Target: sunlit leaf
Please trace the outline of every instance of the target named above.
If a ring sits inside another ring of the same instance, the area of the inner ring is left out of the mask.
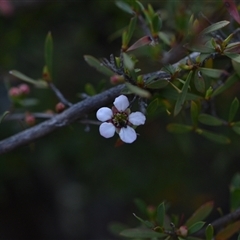
[[[232,86],[232,85],[240,80],[240,77],[235,73],[229,77],[224,84],[220,86],[212,93],[212,97],[214,97],[220,94]]]
[[[41,80],[35,80],[31,78],[16,70],[11,70],[9,73],[14,76],[26,82],[30,83],[39,88],[44,88],[48,87],[48,85],[45,81]]]
[[[131,84],[127,82],[125,83],[127,88],[133,93],[141,97],[145,98],[149,98],[151,97],[151,93],[146,90],[143,89],[137,86]]]
[[[98,71],[110,77],[114,75],[115,73],[105,66],[97,59],[92,56],[88,55],[85,55],[84,58],[87,63],[92,67],[93,67]]]
[[[206,227],[205,232],[206,240],[212,240],[214,235],[214,229],[212,225],[210,224]]]
[[[232,236],[239,231],[240,227],[240,221],[238,221],[228,225],[227,227],[222,230],[215,236],[215,240],[224,240],[228,239]]]
[[[160,204],[157,209],[157,219],[159,226],[163,226],[164,225],[165,213],[165,206],[164,202]]]
[[[231,142],[229,138],[223,135],[212,133],[214,132],[210,132],[206,130],[200,129],[196,129],[195,132],[204,137],[210,140],[220,144],[229,144]]]
[[[223,122],[222,120],[215,117],[211,115],[207,114],[200,114],[198,118],[199,122],[200,122],[207,125],[212,126],[220,126],[224,123]]]
[[[192,216],[187,220],[185,224],[187,227],[191,227],[194,223],[204,220],[211,212],[213,208],[214,203],[212,202],[214,201],[209,201],[211,202],[208,202],[204,204],[194,212]]]
[[[199,221],[200,222],[196,222],[188,228],[188,233],[189,235],[194,233],[200,230],[205,224],[205,222]]]
[[[238,110],[239,106],[239,100],[236,98],[235,97],[230,106],[230,108],[228,120],[230,122],[232,122]]]
[[[219,22],[218,22],[211,25],[204,29],[200,34],[202,35],[210,33],[214,31],[216,31],[226,26],[231,22],[224,20]]]
[[[140,238],[138,239],[147,238],[157,238],[166,237],[167,235],[165,234],[156,232],[150,229],[138,228],[131,228],[133,229],[128,229],[124,230],[119,234],[122,236],[132,238]]]
[[[180,133],[178,134],[186,133],[192,131],[193,127],[188,125],[181,124],[177,124],[173,123],[172,124],[168,124],[167,126],[167,130],[172,133]]]
[[[52,80],[52,69],[53,53],[53,41],[52,37],[51,32],[48,32],[47,37],[46,35],[45,46],[45,64],[47,68],[49,75],[49,80]]]
[[[178,97],[174,110],[174,116],[176,116],[181,110],[183,106],[186,99],[186,97],[188,90],[189,84],[192,77],[192,73],[193,73],[192,71],[189,73],[184,85],[183,86],[182,90]]]

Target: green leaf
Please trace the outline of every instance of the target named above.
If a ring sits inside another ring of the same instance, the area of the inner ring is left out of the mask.
[[[235,61],[239,63],[240,63],[240,54],[236,53],[226,52],[224,52],[225,55]]]
[[[134,14],[134,12],[129,4],[126,3],[122,1],[116,1],[115,3],[117,7],[118,7],[122,10],[130,14]]]
[[[187,96],[188,89],[192,75],[193,72],[192,71],[189,73],[184,85],[183,86],[182,90],[178,97],[174,110],[174,116],[176,116],[181,110],[183,106],[186,99],[186,94]]]
[[[234,132],[240,135],[240,127],[238,126],[234,126],[234,124],[232,128]]]
[[[178,133],[180,134],[189,132],[193,130],[193,127],[188,125],[178,124],[172,123],[174,124],[168,124],[167,126],[167,130],[172,133]]]
[[[160,89],[166,87],[168,84],[169,83],[168,80],[163,79],[160,79],[152,81],[148,84],[146,84],[146,88],[153,89]]]
[[[154,114],[156,111],[159,105],[159,100],[160,99],[156,98],[154,100],[150,102],[150,103],[147,107],[147,111],[148,115]]]
[[[152,23],[153,33],[157,34],[159,30],[160,30],[162,26],[162,22],[160,18],[159,17],[158,13],[155,13],[153,17],[152,18]]]
[[[146,216],[147,216],[147,207],[146,203],[141,199],[138,198],[134,199],[134,202],[137,207],[142,214]]]
[[[239,100],[236,98],[235,97],[231,104],[229,114],[228,121],[231,122],[232,122],[238,110],[239,106]]]
[[[189,227],[188,232],[189,235],[194,233],[198,231],[204,226],[205,222],[200,221],[195,223]]]
[[[125,53],[123,53],[123,58],[124,66],[129,70],[133,70],[134,68],[135,63],[129,55]]]
[[[96,91],[93,85],[89,83],[86,83],[84,87],[85,89],[85,93],[90,96],[92,96],[96,95]]]
[[[204,220],[211,212],[213,208],[213,203],[214,205],[213,201],[209,201],[211,202],[208,202],[204,204],[194,212],[192,216],[186,221],[185,225],[189,228],[194,224],[197,222]]]
[[[240,78],[240,63],[233,60],[232,61],[232,65],[235,71]]]
[[[214,235],[214,229],[212,225],[210,224],[206,227],[205,232],[206,240],[212,240]]]
[[[195,132],[204,137],[210,140],[220,144],[229,144],[231,142],[230,139],[225,136],[213,133],[206,130],[200,129],[196,129],[196,131]]]
[[[130,227],[126,225],[118,222],[111,222],[108,226],[108,230],[113,234],[117,236],[119,236],[120,232],[122,232],[124,230],[129,228]]]
[[[199,122],[200,122],[207,125],[212,126],[221,126],[223,123],[223,121],[213,116],[206,114],[200,114],[198,118]]]
[[[215,237],[216,240],[223,240],[228,239],[232,236],[239,231],[240,227],[240,221],[236,221],[238,222],[235,222],[231,224],[230,224],[225,228],[220,231]]]
[[[219,78],[223,73],[227,73],[223,70],[216,69],[206,68],[199,68],[202,74],[203,74],[210,77],[215,78]]]
[[[193,101],[191,101],[191,117],[193,125],[196,127],[198,124],[199,108],[198,104],[197,104]]]
[[[88,55],[85,55],[84,58],[87,63],[92,67],[93,67],[98,71],[110,77],[114,75],[115,73],[105,66],[97,59],[92,56]]]
[[[202,35],[210,33],[214,31],[216,31],[226,26],[231,22],[224,20],[219,22],[218,22],[211,25],[203,30],[200,34]]]
[[[159,225],[159,226],[163,226],[164,225],[165,211],[165,205],[163,201],[158,207],[157,210],[157,221]]]
[[[212,93],[212,97],[214,97],[220,94],[225,91],[229,88],[235,83],[239,81],[240,77],[235,73],[229,77],[224,84],[220,86]]]
[[[146,238],[158,238],[165,237],[168,235],[161,233],[159,233],[149,229],[139,228],[131,228],[133,229],[128,229],[124,230],[119,234],[122,236],[132,238],[141,238],[139,239]]]
[[[154,226],[154,224],[152,222],[143,220],[143,219],[139,217],[135,214],[133,212],[134,217],[135,217],[142,223],[149,228],[153,228]]]
[[[0,119],[0,124],[6,116],[10,113],[9,111],[5,111],[1,116]]]
[[[47,88],[48,86],[48,85],[45,81],[41,80],[35,80],[31,78],[16,70],[11,70],[9,73],[14,76],[26,82],[30,83],[39,88]]]
[[[136,26],[137,20],[137,16],[136,16],[132,18],[131,19],[128,27],[127,34],[127,40],[126,45],[128,45],[128,43],[129,43],[131,39]]]
[[[192,51],[194,51],[207,54],[215,52],[215,49],[208,46],[202,45],[193,45],[185,44],[184,47],[189,50]]]
[[[197,71],[195,71],[194,78],[194,83],[195,87],[198,92],[203,93],[205,92],[205,83],[204,79],[201,74],[201,72]]]
[[[239,233],[237,240],[240,240],[240,235]]]
[[[230,203],[231,211],[234,211],[240,207],[240,175],[238,172],[237,175],[236,173],[232,179],[230,187]]]
[[[131,84],[127,82],[125,84],[128,89],[133,93],[141,97],[146,98],[150,98],[151,96],[150,92],[148,92],[148,91],[141,88],[137,86]]]
[[[45,40],[45,64],[47,68],[49,77],[49,80],[52,80],[52,69],[53,53],[53,41],[52,37],[51,32],[48,32],[48,33]]]

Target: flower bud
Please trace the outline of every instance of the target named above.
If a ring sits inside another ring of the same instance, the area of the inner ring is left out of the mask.
[[[64,111],[65,109],[65,105],[61,102],[59,102],[55,107],[55,111],[58,113],[60,113]]]
[[[181,237],[186,237],[188,233],[188,229],[187,226],[180,226],[180,228],[178,230],[178,235],[183,236]]]
[[[20,91],[21,94],[24,95],[28,95],[30,93],[30,89],[28,85],[26,84],[20,84],[18,87]]]
[[[25,117],[25,121],[27,125],[31,126],[35,125],[36,121],[35,117],[31,114],[30,113],[26,113]]]
[[[20,88],[15,87],[11,87],[8,92],[9,96],[14,98],[15,97],[19,97],[21,94],[20,90],[18,89]]]
[[[110,77],[110,80],[111,84],[115,85],[118,84],[125,82],[124,81],[124,77],[120,75],[114,75]]]

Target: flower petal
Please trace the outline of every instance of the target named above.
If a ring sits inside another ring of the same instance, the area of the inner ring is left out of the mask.
[[[124,111],[128,108],[129,104],[128,98],[126,96],[122,95],[118,96],[120,97],[115,98],[115,99],[114,103],[113,103],[115,107],[116,107],[118,111]]]
[[[119,133],[119,135],[122,141],[126,143],[131,143],[135,141],[137,137],[137,135],[134,129],[128,126],[125,129],[124,127],[122,128],[121,129]]]
[[[112,110],[110,108],[106,107],[103,107],[101,108],[97,111],[96,116],[98,120],[104,122],[111,119],[113,115]]]
[[[145,124],[146,118],[144,114],[140,112],[134,112],[130,114],[128,118],[129,122],[136,126],[142,125]]]
[[[113,137],[113,136],[115,132],[115,126],[111,123],[110,123],[105,122],[101,124],[99,128],[100,135],[106,138],[108,138]]]

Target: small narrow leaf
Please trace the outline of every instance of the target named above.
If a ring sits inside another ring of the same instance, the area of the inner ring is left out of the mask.
[[[189,235],[194,233],[198,231],[204,226],[205,222],[200,221],[195,223],[189,227],[188,232]]]
[[[51,33],[52,32],[48,32],[47,37],[46,35],[45,46],[45,64],[47,68],[49,75],[49,79],[52,80],[52,69],[53,53],[53,41]]]
[[[196,127],[198,124],[199,108],[199,106],[193,101],[191,101],[191,119],[194,126]]]
[[[110,77],[114,75],[115,73],[105,66],[97,59],[92,56],[88,55],[85,55],[84,58],[87,63],[92,67],[93,67],[98,71]]]
[[[31,78],[16,70],[11,70],[9,73],[14,76],[24,81],[32,84],[36,86],[37,87],[41,88],[45,88],[49,86],[48,85],[45,81],[41,80],[35,80]]]
[[[167,126],[167,130],[172,133],[176,133],[180,134],[185,133],[192,131],[193,127],[188,125],[178,124],[174,124],[174,123],[172,124],[168,124]]]
[[[159,17],[158,13],[156,13],[152,18],[152,23],[153,33],[156,34],[158,33],[162,26],[162,22],[160,18]]]
[[[149,228],[153,228],[154,226],[154,224],[152,222],[146,221],[139,217],[135,214],[133,212],[134,217],[135,217],[142,223]]]
[[[196,133],[197,133],[202,136],[210,140],[220,144],[229,144],[231,142],[230,139],[225,136],[213,133],[206,130],[200,129],[196,129]]]
[[[213,208],[213,204],[215,204],[211,201],[209,202],[208,202],[204,204],[194,212],[192,216],[186,221],[185,225],[190,228],[193,224],[199,221],[201,221],[205,219],[211,212]]]
[[[156,111],[159,105],[159,100],[160,99],[156,98],[154,100],[150,102],[150,103],[147,107],[147,114],[150,115],[154,114]]]
[[[240,24],[240,18],[237,7],[235,4],[233,0],[223,0],[225,6],[229,12],[232,17]]]
[[[148,91],[141,88],[137,86],[131,84],[127,82],[125,83],[127,88],[133,93],[141,97],[146,98],[150,98],[151,96],[150,92],[148,92]]]
[[[240,63],[240,54],[236,53],[226,52],[224,52],[225,55],[235,61],[239,63]]]
[[[0,124],[6,116],[10,113],[9,111],[5,111],[1,116],[0,119]]]
[[[204,68],[200,68],[201,73],[207,76],[214,78],[218,78],[223,74],[227,74],[226,71],[217,69]]]
[[[174,110],[174,116],[176,116],[181,110],[183,106],[186,99],[186,97],[188,90],[189,84],[192,77],[192,73],[193,73],[192,71],[189,73],[184,85],[183,86],[182,90],[178,97]]]
[[[128,54],[124,53],[123,54],[123,59],[124,65],[127,69],[131,70],[135,69],[134,68],[135,63],[134,62]]]
[[[127,41],[126,45],[128,45],[128,43],[129,43],[131,39],[136,26],[137,20],[137,16],[134,16],[136,17],[131,18],[128,28],[127,33]]]
[[[212,126],[220,126],[224,123],[223,122],[222,120],[210,115],[206,114],[200,114],[198,118],[199,122],[200,122],[207,125]]]
[[[160,238],[165,237],[168,235],[161,233],[159,233],[149,229],[139,228],[134,228],[132,229],[128,229],[124,230],[121,232],[120,233],[121,236],[138,239],[146,238],[150,239],[155,238]]]
[[[215,240],[224,240],[228,239],[233,235],[239,231],[240,227],[240,221],[238,221],[228,225],[227,227],[222,230],[215,236]]]
[[[230,106],[230,108],[228,120],[230,122],[232,122],[238,110],[239,106],[239,100],[236,98],[235,97]]]
[[[212,225],[210,223],[206,228],[205,232],[206,240],[212,240],[214,235],[214,229]]]
[[[118,7],[122,10],[130,14],[134,14],[134,12],[131,7],[131,6],[126,3],[122,1],[116,1],[115,3],[117,7]]]
[[[224,84],[219,87],[212,93],[212,97],[214,97],[220,94],[229,88],[235,83],[239,81],[240,77],[235,73],[236,74],[231,75],[226,81]]]
[[[166,87],[168,84],[170,82],[164,79],[159,79],[157,80],[152,81],[148,84],[146,84],[146,88],[151,89],[158,89]]]
[[[152,41],[152,40],[149,36],[145,36],[143,37],[138,40],[132,45],[128,48],[126,52],[131,51],[144,46],[147,45],[149,45]]]
[[[195,87],[198,92],[203,93],[205,92],[205,81],[200,71],[195,71],[194,78],[194,83]]]
[[[165,207],[164,202],[160,204],[157,209],[157,219],[159,226],[163,226],[164,225],[165,211]]]
[[[141,199],[136,198],[135,200],[134,198],[134,202],[137,207],[142,214],[146,216],[147,216],[147,206],[145,202]]]
[[[224,20],[219,22],[218,22],[211,25],[203,30],[200,34],[202,35],[210,33],[214,31],[216,31],[226,26],[231,22]]]

